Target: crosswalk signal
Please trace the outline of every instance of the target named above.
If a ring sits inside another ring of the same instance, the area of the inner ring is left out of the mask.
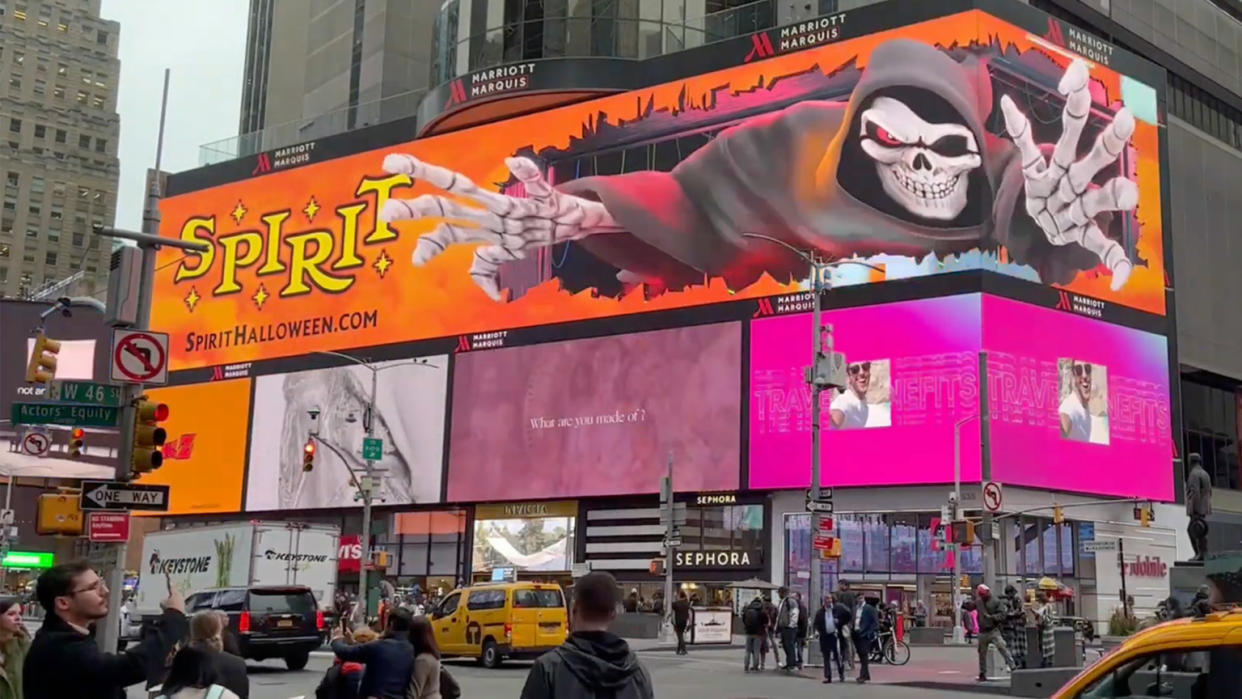
[[[1140,523],[1140,527],[1150,527],[1150,522],[1154,519],[1152,509],[1150,504],[1144,503],[1134,507],[1134,516]]]
[[[46,384],[54,379],[57,365],[57,355],[61,347],[61,342],[47,338],[45,334],[41,331],[36,334],[34,346],[29,360],[25,379],[27,383],[33,383]]]
[[[1053,505],[1053,520],[1054,524],[1062,524],[1064,521],[1063,511],[1061,505]]]
[[[144,394],[134,401],[135,415],[131,469],[134,473],[146,473],[159,468],[163,461],[162,447],[166,440],[166,430],[158,424],[168,419],[169,409],[166,404],[150,401]]]
[[[975,526],[973,522],[968,521],[950,522],[949,533],[949,542],[967,546],[973,545],[975,538]]]
[[[666,559],[656,558],[650,560],[649,567],[649,571],[652,575],[661,576],[666,574]]]
[[[314,460],[316,451],[316,447],[313,440],[308,440],[304,446],[303,463],[302,467],[304,472],[312,472],[314,465]]]
[[[81,428],[72,428],[71,437],[69,448],[69,453],[72,458],[80,458],[83,452],[85,431]]]

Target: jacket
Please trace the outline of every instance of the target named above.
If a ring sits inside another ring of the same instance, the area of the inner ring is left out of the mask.
[[[745,634],[749,636],[756,636],[764,634],[766,629],[766,617],[763,603],[759,599],[755,599],[744,609],[742,616]]]
[[[3,647],[4,664],[0,671],[0,699],[22,699],[22,675],[23,665],[31,644],[31,639],[24,635],[15,637]]]
[[[93,637],[78,631],[54,613],[49,613],[33,641],[23,667],[24,699],[124,699],[126,687],[163,675],[165,662],[175,646],[188,637],[188,623],[182,611],[166,610],[157,622],[145,632],[140,643],[123,653],[110,654],[100,651]]]
[[[332,643],[331,648],[339,659],[361,663],[365,666],[359,692],[360,697],[376,697],[384,699],[404,699],[414,664],[414,654],[413,647],[408,640],[397,638],[383,638],[363,644],[351,646],[339,639]]]
[[[813,623],[814,632],[820,637],[837,636],[839,628],[835,612],[830,612],[822,606],[816,613]],[[832,628],[828,629],[828,621],[832,620]]]
[[[857,630],[854,636],[873,640],[878,637],[879,629],[879,621],[878,612],[875,606],[864,603],[860,612]]]
[[[985,601],[981,597],[977,603],[978,621],[978,629],[981,634],[1000,629],[1004,624],[1008,614],[1007,606],[997,595],[991,595]]]
[[[684,629],[688,626],[691,615],[691,604],[688,600],[678,599],[672,603],[671,608],[673,615],[673,622],[675,627]]]
[[[797,623],[797,637],[800,639],[806,639],[809,621],[808,608],[798,600],[797,604],[799,611]]]
[[[854,618],[852,607],[848,606],[840,601],[835,602],[832,610],[836,624],[838,635],[844,635],[848,629],[852,629]]]
[[[342,662],[338,660],[327,671],[315,691],[315,699],[360,699],[359,691],[363,667],[360,663],[350,662]]]
[[[415,657],[414,667],[407,690],[406,699],[441,699],[440,673],[441,669],[440,660],[430,653],[422,653]]]
[[[579,631],[571,634],[564,644],[538,658],[527,677],[519,699],[590,699],[594,698],[623,699],[654,699],[654,692],[651,676],[622,638],[605,631]]]
[[[245,661],[239,657],[226,652],[212,651],[210,656],[218,677],[217,682],[234,693],[241,699],[249,699],[249,683],[247,669]]]

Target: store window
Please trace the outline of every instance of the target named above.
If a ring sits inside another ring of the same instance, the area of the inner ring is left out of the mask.
[[[457,509],[443,510],[398,513],[393,516],[391,531],[386,537],[377,539],[376,546],[388,550],[395,561],[390,569],[396,572],[395,586],[399,589],[411,589],[417,585],[423,592],[443,594],[457,585],[458,581],[464,580],[467,559],[466,544],[467,511]]]

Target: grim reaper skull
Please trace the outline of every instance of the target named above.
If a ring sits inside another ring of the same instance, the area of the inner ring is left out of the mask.
[[[944,221],[956,219],[967,206],[970,174],[982,163],[978,142],[971,129],[961,123],[928,123],[902,101],[881,95],[860,115],[861,147],[876,163],[877,172],[885,192],[904,209],[921,218]]]

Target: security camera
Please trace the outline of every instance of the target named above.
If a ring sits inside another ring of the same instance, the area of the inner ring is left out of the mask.
[[[948,494],[948,499],[950,503],[956,503],[958,499],[956,492],[950,491],[949,496]]]
[[[307,411],[309,416],[311,420],[317,420],[321,412],[320,408],[316,406],[311,408]]]

